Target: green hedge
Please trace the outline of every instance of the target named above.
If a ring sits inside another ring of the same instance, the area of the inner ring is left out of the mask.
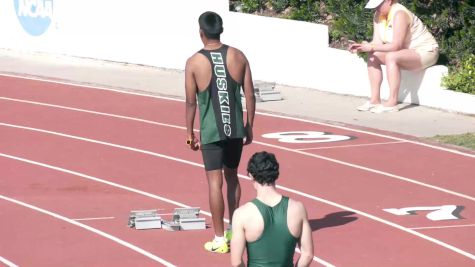
[[[399,0],[402,4],[415,13],[427,26],[438,41],[441,55],[437,64],[449,65],[449,74],[444,80],[444,85],[451,89],[475,94],[475,73],[467,69],[475,54],[475,0]],[[346,49],[349,40],[361,41],[372,39],[372,22],[373,10],[364,9],[367,0],[243,0],[241,1],[230,1],[231,10],[312,22],[329,25],[330,43],[331,47]],[[465,73],[462,79],[460,73]],[[451,80],[457,80],[457,82],[448,82]]]

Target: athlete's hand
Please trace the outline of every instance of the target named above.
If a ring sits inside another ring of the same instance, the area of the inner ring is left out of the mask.
[[[187,144],[191,150],[196,151],[200,149],[200,143],[198,139],[194,136],[188,138],[186,144],[187,142]]]
[[[246,126],[246,137],[244,142],[243,145],[248,145],[252,143],[253,139],[253,131],[251,126],[247,125]]]

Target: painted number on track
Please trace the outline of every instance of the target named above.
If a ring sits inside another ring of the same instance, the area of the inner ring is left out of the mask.
[[[333,142],[344,141],[352,138],[348,136],[338,135],[334,135],[330,133],[311,131],[293,131],[291,132],[284,132],[270,133],[262,135],[264,138],[277,139],[281,142],[288,143],[316,143]]]
[[[413,207],[399,208],[382,209],[385,211],[397,215],[401,216],[406,215],[415,215],[417,211],[431,211],[425,216],[432,221],[451,220],[461,219],[458,214],[459,206],[453,205],[441,205],[443,206],[421,207]]]

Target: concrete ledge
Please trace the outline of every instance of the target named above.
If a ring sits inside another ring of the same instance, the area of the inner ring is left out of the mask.
[[[441,84],[442,77],[448,74],[448,67],[441,65],[435,65],[421,71],[416,72],[406,71],[402,71],[401,76],[401,83],[399,95],[399,101],[405,103],[417,104],[436,108],[468,114],[475,114],[475,95],[468,94],[445,89]],[[387,98],[389,93],[389,88],[385,75],[385,80],[382,87],[382,97]]]

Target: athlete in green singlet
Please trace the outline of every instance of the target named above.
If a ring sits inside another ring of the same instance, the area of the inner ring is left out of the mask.
[[[213,12],[205,12],[199,17],[200,35],[204,47],[187,60],[185,71],[187,143],[192,150],[201,150],[208,180],[209,192],[209,200],[215,234],[215,239],[205,244],[205,249],[211,252],[222,253],[229,253],[229,240],[231,236],[231,231],[224,231],[224,202],[222,190],[223,182],[223,170],[227,186],[227,199],[229,210],[229,217],[231,221],[234,211],[239,205],[241,191],[237,173],[243,146],[252,142],[253,134],[252,130],[254,117],[255,105],[254,89],[250,67],[245,55],[237,49],[221,43],[220,36],[223,30],[223,23],[221,17]],[[200,139],[195,136],[193,130],[197,101],[199,106],[200,120]],[[241,99],[241,86],[244,92],[247,111],[245,121]]]
[[[274,154],[265,152],[254,153],[249,161],[247,169],[257,193],[257,197],[236,210],[232,221],[233,235],[231,242],[231,266],[244,266],[242,258],[245,249],[247,249],[248,261],[247,267],[276,267],[309,266],[313,258],[313,245],[311,229],[307,217],[306,210],[302,203],[284,196],[276,191],[275,182],[279,174],[279,165]],[[293,260],[295,249],[299,243],[301,254],[294,266]]]

